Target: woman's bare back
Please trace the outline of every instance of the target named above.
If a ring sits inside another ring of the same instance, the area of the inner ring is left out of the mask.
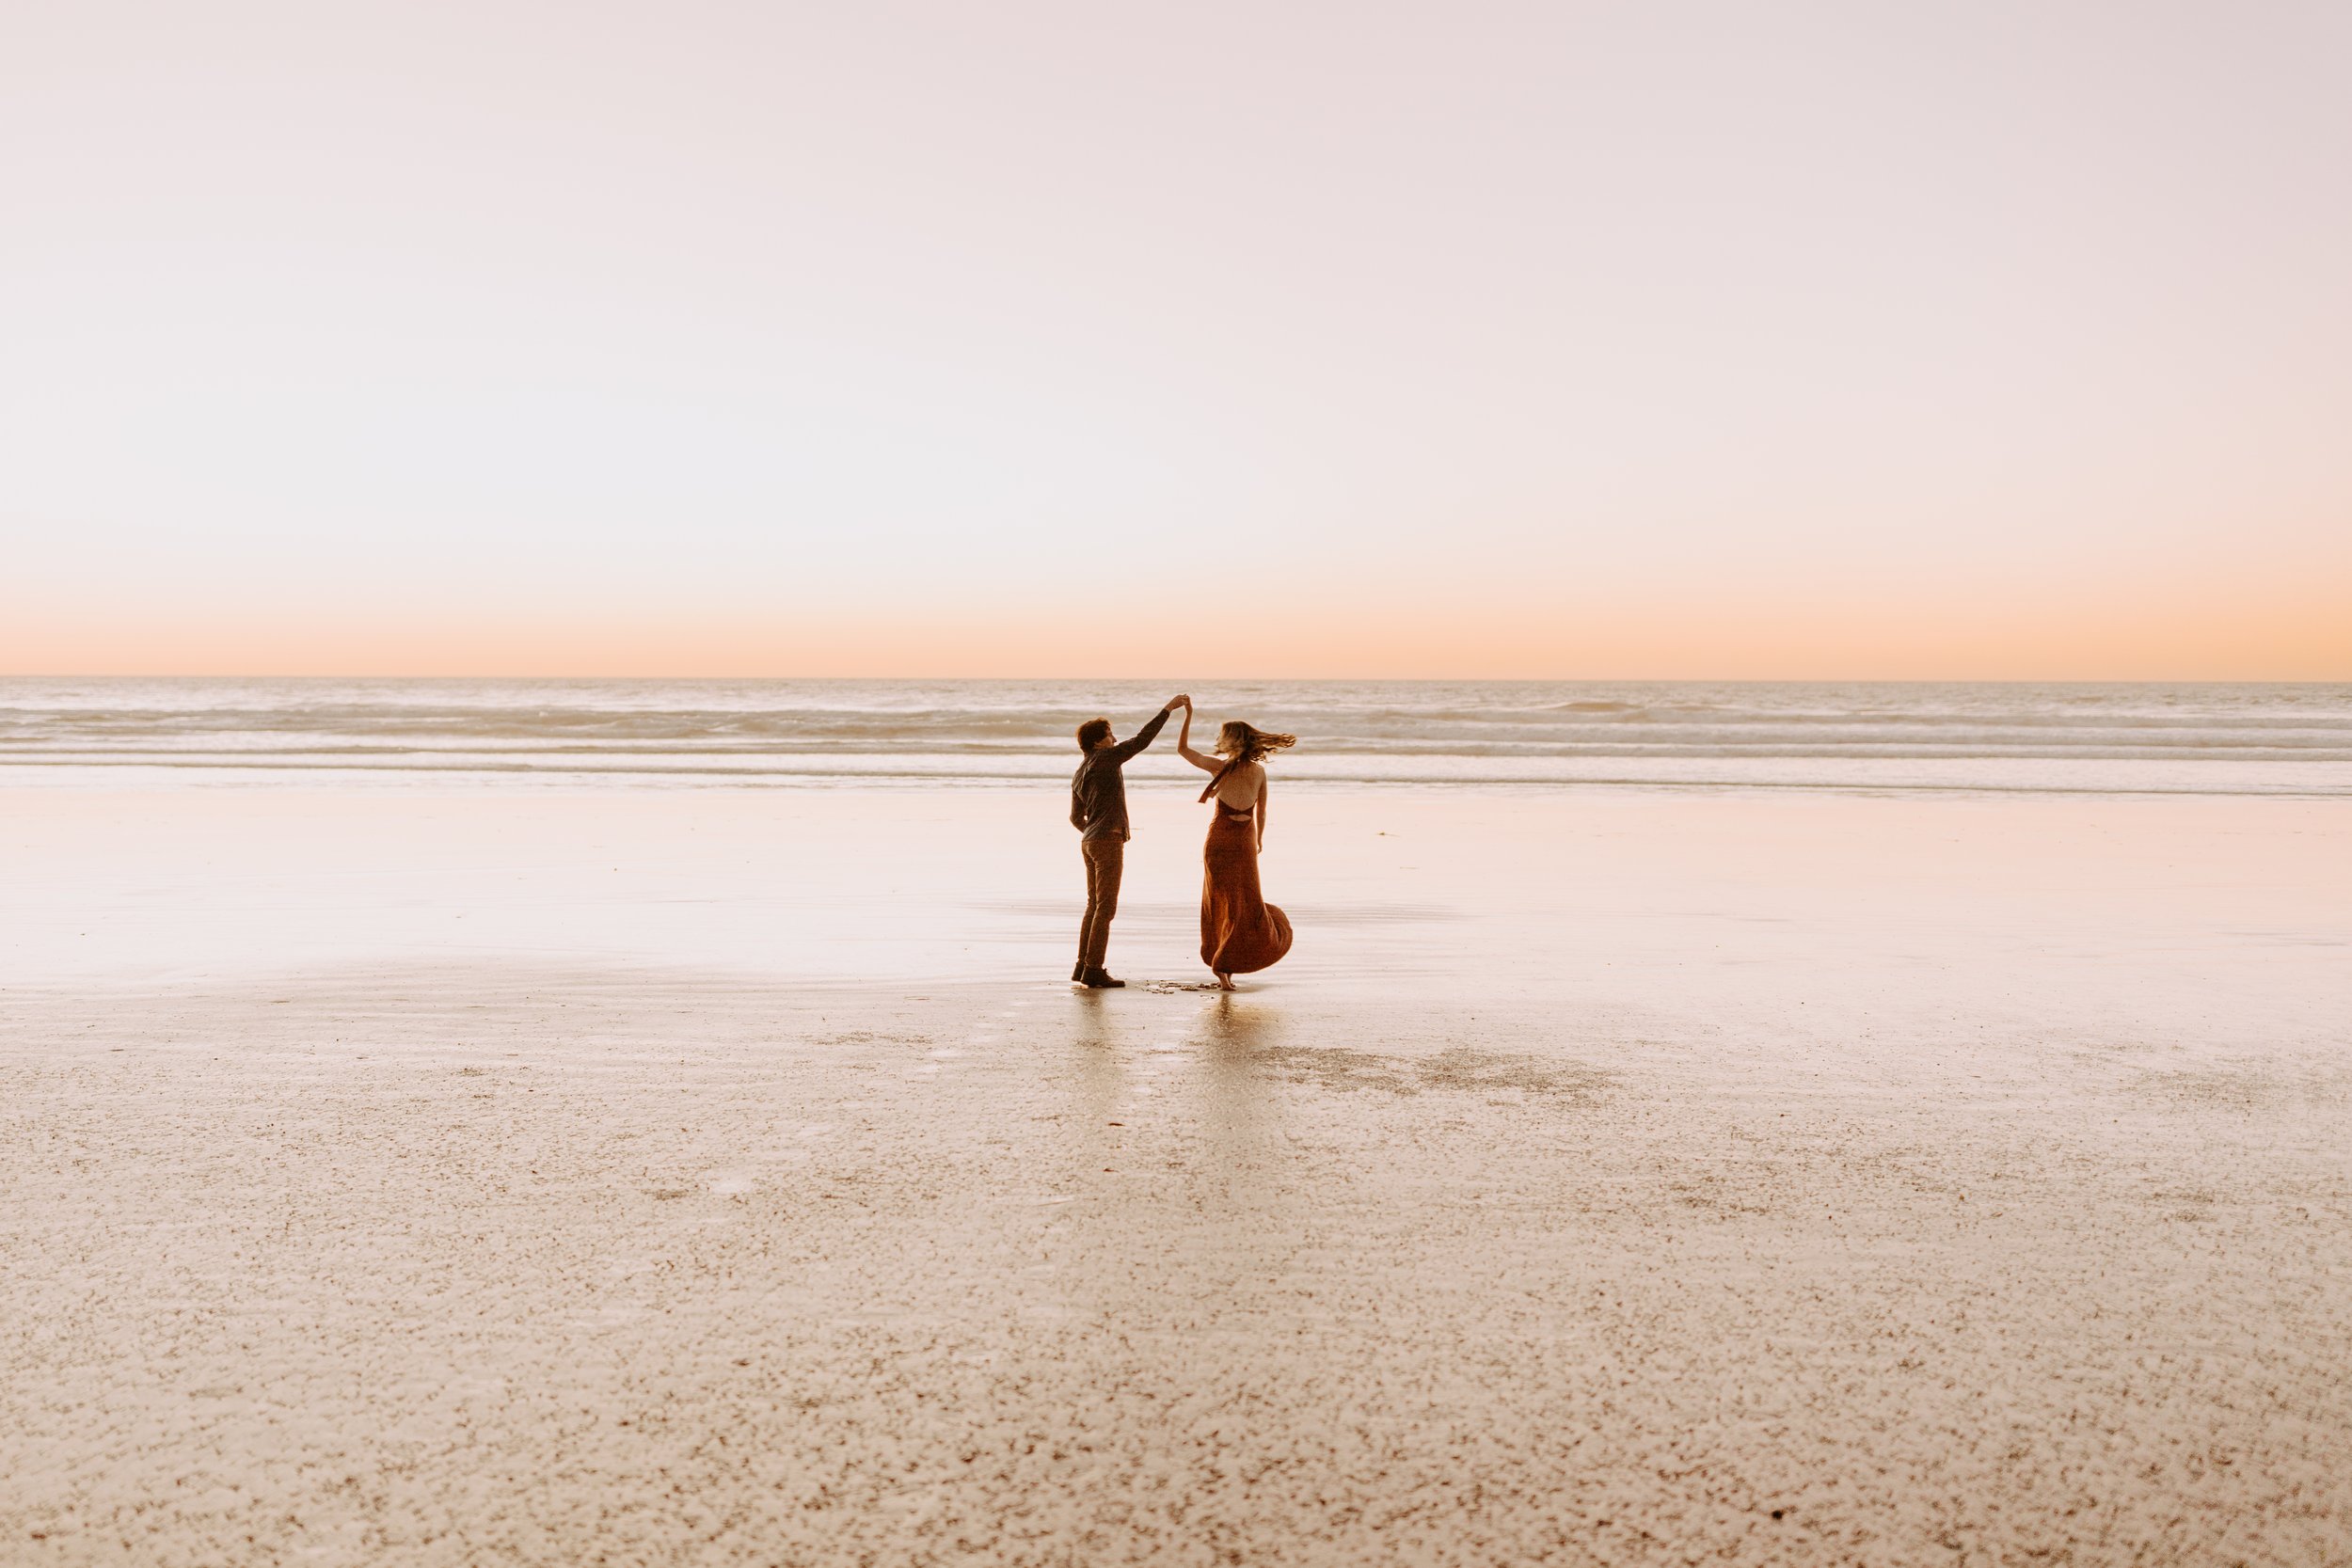
[[[1230,811],[1239,814],[1254,812],[1265,797],[1267,772],[1262,762],[1253,760],[1231,767],[1229,757],[1200,752],[1191,747],[1189,738],[1192,712],[1187,703],[1178,742],[1179,753],[1191,765],[1214,775],[1212,787],[1215,799]]]
[[[1263,792],[1267,771],[1262,763],[1252,761],[1232,769],[1216,783],[1215,798],[1233,812],[1252,811]]]

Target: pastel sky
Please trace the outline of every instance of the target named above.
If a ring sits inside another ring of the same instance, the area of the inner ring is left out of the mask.
[[[2352,678],[2352,6],[2135,0],[1851,4],[1109,3],[708,3],[18,0],[0,9],[0,673],[1680,676]]]

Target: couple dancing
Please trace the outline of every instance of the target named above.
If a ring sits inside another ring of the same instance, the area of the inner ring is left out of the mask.
[[[1153,742],[1171,712],[1184,709],[1178,750],[1187,762],[1213,775],[1199,800],[1215,805],[1204,851],[1200,956],[1225,991],[1233,990],[1232,975],[1266,969],[1285,956],[1294,937],[1285,912],[1262,899],[1257,860],[1264,836],[1267,780],[1263,759],[1270,752],[1295,744],[1291,735],[1265,733],[1237,720],[1222,725],[1214,755],[1202,755],[1188,744],[1193,713],[1190,696],[1179,694],[1126,742],[1116,741],[1108,719],[1095,718],[1079,726],[1075,736],[1084,758],[1073,779],[1071,821],[1081,832],[1088,895],[1073,981],[1091,990],[1122,987],[1104,968],[1110,925],[1115,915],[1129,829],[1121,768]]]

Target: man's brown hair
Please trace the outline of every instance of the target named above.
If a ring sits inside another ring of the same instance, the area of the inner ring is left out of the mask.
[[[1090,752],[1110,737],[1112,726],[1107,719],[1099,717],[1089,721],[1079,726],[1076,732],[1076,739],[1079,750],[1084,752]]]

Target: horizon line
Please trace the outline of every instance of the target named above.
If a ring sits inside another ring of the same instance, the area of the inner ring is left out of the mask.
[[[1268,673],[1210,677],[1214,682],[1311,685],[1381,684],[1676,685],[1783,685],[1827,684],[1896,686],[1968,685],[2050,686],[2352,686],[2352,677],[2231,677],[2194,675],[2108,677],[2074,675],[1996,676],[1737,675],[1294,675]],[[953,684],[1093,681],[1116,685],[1184,684],[1185,677],[1167,675],[1000,674],[602,674],[565,673],[72,673],[0,671],[0,680],[118,682],[154,681],[476,682],[518,681],[631,683],[758,682]]]

